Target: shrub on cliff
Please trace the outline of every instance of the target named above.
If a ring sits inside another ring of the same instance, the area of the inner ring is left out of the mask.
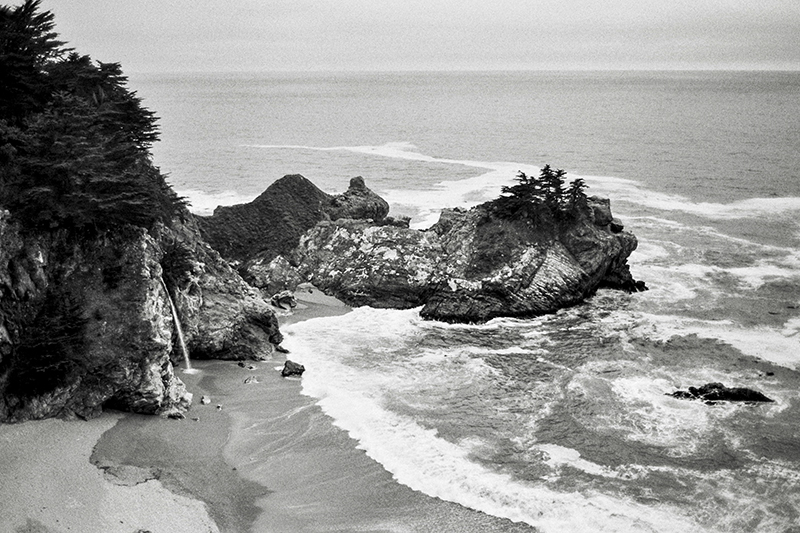
[[[128,89],[119,64],[95,62],[63,47],[54,31],[53,14],[39,11],[39,0],[26,0],[20,7],[0,6],[0,170],[0,203],[27,227],[40,230],[65,229],[81,232],[96,233],[126,224],[149,228],[157,221],[168,222],[182,211],[184,203],[171,189],[158,169],[151,164],[149,149],[158,137],[155,115],[141,105],[141,100]]]

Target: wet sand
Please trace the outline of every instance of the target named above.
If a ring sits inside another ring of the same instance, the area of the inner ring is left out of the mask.
[[[45,420],[12,425],[0,425],[0,531],[20,533],[132,533],[138,531],[196,533],[207,533],[219,531],[208,515],[206,506],[203,502],[171,492],[158,480],[146,477],[127,484],[112,483],[104,477],[104,472],[89,463],[94,444],[122,418],[121,414],[108,413],[89,422],[77,421]]]

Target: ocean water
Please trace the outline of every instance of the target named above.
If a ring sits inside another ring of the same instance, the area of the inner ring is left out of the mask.
[[[482,325],[451,325],[420,320],[417,310],[356,309],[350,313],[286,326],[286,346],[307,368],[301,388],[354,443],[401,484],[413,490],[498,519],[498,532],[511,523],[544,532],[643,531],[800,532],[800,134],[800,72],[570,72],[566,73],[481,73],[307,74],[136,76],[130,83],[161,117],[162,141],[154,150],[155,161],[198,213],[254,198],[282,174],[301,173],[327,191],[342,191],[356,174],[390,202],[393,214],[411,216],[414,227],[430,226],[442,207],[469,206],[494,197],[521,170],[534,173],[546,163],[586,180],[590,193],[611,198],[613,212],[640,241],[629,261],[635,278],[644,280],[651,290],[634,295],[602,290],[583,305],[532,320],[498,319]],[[765,405],[705,404],[670,398],[667,393],[714,381],[757,389],[776,401]],[[380,531],[417,531],[397,523]]]

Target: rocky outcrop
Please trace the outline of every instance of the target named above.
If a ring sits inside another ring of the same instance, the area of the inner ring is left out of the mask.
[[[347,191],[335,196],[325,193],[301,175],[288,175],[276,181],[254,200],[247,204],[217,207],[211,217],[196,217],[204,239],[226,259],[246,263],[245,272],[253,271],[254,277],[278,255],[286,256],[297,244],[301,235],[322,220],[345,218],[370,218],[374,220],[384,219],[390,208],[383,199],[365,186],[363,178],[359,177],[353,178]]]
[[[407,308],[422,305],[421,315],[425,318],[457,322],[480,322],[501,316],[523,317],[543,314],[576,304],[604,285],[636,291],[643,286],[634,282],[627,265],[627,258],[637,245],[636,238],[611,217],[608,200],[590,199],[587,210],[573,218],[544,227],[525,217],[498,217],[487,203],[469,210],[453,209],[444,211],[438,223],[425,232],[394,226],[379,226],[363,220],[324,221],[318,224],[301,238],[292,258],[300,275],[324,291],[352,305]]]
[[[246,283],[227,261],[201,238],[199,230],[189,218],[187,223],[170,228],[162,227],[157,236],[167,252],[178,248],[186,259],[177,272],[167,275],[174,280],[170,285],[183,325],[187,346],[192,358],[206,358],[239,360],[264,358],[283,340],[275,314],[259,290]]]
[[[200,240],[196,228],[178,224],[174,228],[158,227],[150,232],[132,226],[91,238],[73,236],[63,231],[39,234],[22,231],[3,210],[0,214],[0,421],[15,421],[51,417],[94,417],[106,406],[141,413],[177,416],[187,408],[192,398],[175,372],[175,365],[184,361],[175,344],[175,326],[161,278],[165,278],[183,324],[191,357],[262,358],[281,339],[274,313],[255,288],[249,287],[223,259]]]
[[[358,176],[351,179],[348,190],[341,194],[333,196],[328,204],[324,209],[329,219],[336,220],[341,218],[360,219],[371,219],[375,221],[381,221],[386,217],[389,211],[389,206],[386,201],[367,187],[362,177]]]
[[[750,403],[775,402],[760,392],[751,389],[740,387],[729,388],[721,383],[715,382],[703,385],[699,387],[689,387],[687,391],[677,391],[668,395],[681,399],[699,400],[712,405],[718,402],[745,402]]]
[[[98,414],[104,405],[145,413],[165,413],[186,408],[191,399],[182,382],[175,376],[171,360],[173,323],[160,281],[159,249],[155,240],[144,231],[131,228],[120,234],[88,241],[77,241],[62,233],[40,236],[23,235],[15,224],[9,223],[6,211],[0,220],[0,333],[0,421],[16,421],[57,416],[89,418]]]

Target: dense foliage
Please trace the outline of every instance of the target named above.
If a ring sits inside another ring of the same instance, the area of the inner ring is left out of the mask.
[[[53,14],[39,11],[40,0],[27,0],[19,7],[0,6],[0,204],[28,227],[42,230],[59,229],[95,233],[126,224],[149,227],[157,221],[168,222],[180,212],[185,203],[171,189],[158,169],[152,165],[149,150],[158,137],[156,118],[127,87],[119,64],[95,62],[64,47],[54,31]]]
[[[587,186],[582,178],[575,179],[565,188],[566,171],[559,169],[555,170],[545,164],[538,177],[530,176],[521,171],[517,175],[515,185],[501,187],[503,195],[492,202],[492,211],[495,216],[506,219],[519,218],[526,218],[542,225],[551,225],[564,220],[576,219],[587,210],[587,197],[585,193]]]

